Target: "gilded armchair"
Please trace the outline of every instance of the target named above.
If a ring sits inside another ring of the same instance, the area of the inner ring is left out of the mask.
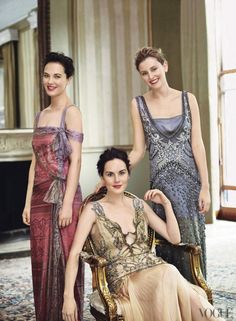
[[[83,251],[85,254],[84,259],[90,266],[92,273],[92,293],[90,297],[90,312],[97,321],[124,321],[118,306],[115,300],[109,290],[106,278],[106,265],[107,263],[105,259],[96,255],[95,248],[90,237],[88,237],[84,246]],[[181,248],[188,253],[190,260],[191,270],[195,284],[200,286],[206,293],[209,301],[212,303],[212,292],[205,280],[202,274],[200,264],[200,258],[201,248],[193,244],[180,244],[178,245],[170,245],[176,247]],[[162,246],[166,241],[155,239],[155,234],[153,230],[149,228],[149,245],[151,249],[155,246]],[[101,199],[105,195],[105,191],[100,191],[99,193],[90,195],[82,202],[81,211],[87,203]],[[128,192],[124,192],[127,197],[134,198],[134,195]]]

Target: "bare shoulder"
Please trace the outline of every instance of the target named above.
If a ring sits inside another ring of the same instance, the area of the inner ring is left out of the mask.
[[[130,206],[132,207],[134,203],[135,202],[139,202],[140,200],[136,195],[129,193],[131,194],[126,195],[126,198],[125,198],[127,202],[129,205]]]
[[[170,88],[170,95],[177,98],[178,97],[182,95],[182,91],[178,90],[179,89]]]
[[[131,102],[131,109],[133,107],[137,107],[137,102],[136,97],[134,97]]]
[[[66,125],[68,129],[75,130],[81,132],[82,132],[82,116],[79,108],[75,106],[70,106],[72,107],[69,107],[66,113],[66,115],[65,119]]]
[[[165,102],[174,103],[178,103],[182,96],[182,91],[172,88],[170,88],[170,92],[168,96],[167,96],[165,100],[167,101]]]
[[[198,106],[197,100],[194,94],[190,93],[191,92],[187,92],[187,94],[189,102],[190,108],[197,108]]]
[[[95,219],[94,203],[95,202],[89,202],[89,203],[85,205],[82,211],[83,216],[84,215],[88,215],[86,216],[89,217],[93,219],[94,217]]]
[[[47,112],[51,112],[51,110],[50,106],[48,106],[39,112],[41,113],[39,114],[43,115],[49,113]]]
[[[74,105],[73,105],[69,107],[66,113],[66,117],[67,116],[71,118],[76,117],[81,117],[81,112],[79,108],[80,107],[78,107]]]
[[[152,209],[147,202],[141,199],[141,204],[145,218],[146,218],[148,221],[153,214],[153,210]]]
[[[131,102],[131,114],[133,117],[138,115],[139,114],[138,111],[138,106],[136,98],[133,98]]]

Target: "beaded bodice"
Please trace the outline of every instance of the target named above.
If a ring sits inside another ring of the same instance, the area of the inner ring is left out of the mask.
[[[90,235],[95,248],[96,254],[106,259],[108,263],[106,269],[107,278],[110,290],[116,294],[122,284],[124,277],[136,271],[150,267],[163,262],[162,258],[157,258],[151,251],[148,244],[148,227],[144,215],[142,201],[136,197],[133,201],[135,212],[135,217],[133,222],[135,229],[134,233],[124,234],[119,224],[111,220],[106,216],[102,205],[98,202],[94,202],[92,207],[96,214],[96,218],[95,231]]]
[[[138,107],[145,135],[146,144],[149,151],[149,156],[151,168],[150,169],[150,174],[151,186],[160,179],[163,172],[171,168],[180,173],[185,172],[198,178],[198,174],[195,162],[193,157],[191,145],[191,129],[192,125],[191,120],[191,114],[188,101],[187,92],[182,92],[182,116],[176,128],[169,135],[167,131],[161,130],[160,126],[157,126],[156,122],[151,116],[143,96],[136,97]],[[167,119],[168,123],[171,120]]]

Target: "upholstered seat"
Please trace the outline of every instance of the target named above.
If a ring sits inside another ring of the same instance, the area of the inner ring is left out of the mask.
[[[109,290],[106,278],[106,272],[105,270],[107,262],[104,258],[97,256],[93,243],[90,237],[88,237],[84,246],[82,255],[85,262],[86,262],[90,265],[92,272],[92,293],[90,297],[90,311],[91,313],[97,321],[120,321],[124,320],[120,311],[119,306]],[[189,259],[194,283],[202,288],[206,292],[209,302],[212,303],[212,292],[202,275],[200,264],[201,247],[193,244],[179,244],[177,245],[170,245],[176,247],[181,248],[189,254]],[[149,228],[149,245],[152,250],[156,246],[161,246],[166,243],[166,241],[160,240],[155,240],[155,234],[153,230]],[[89,195],[82,203],[81,210],[88,202],[100,200],[104,196],[106,192],[103,190],[98,193]],[[135,196],[128,192],[124,192],[127,197],[134,198]]]
[[[89,299],[90,305],[91,307],[101,313],[105,315],[105,308],[100,296],[98,290],[94,290],[90,296],[90,301]],[[115,300],[117,307],[117,314],[121,316],[121,312],[119,306],[119,305]]]

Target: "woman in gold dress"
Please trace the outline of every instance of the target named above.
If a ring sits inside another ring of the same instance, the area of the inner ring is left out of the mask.
[[[79,258],[86,238],[90,234],[99,256],[104,257],[108,262],[106,270],[108,285],[120,307],[122,314],[127,321],[213,321],[222,319],[217,317],[213,306],[209,303],[203,290],[187,281],[174,266],[167,263],[150,251],[148,244],[148,225],[170,242],[177,245],[181,240],[179,229],[170,201],[159,189],[150,190],[145,193],[144,199],[162,205],[166,213],[166,222],[157,216],[146,202],[137,197],[133,199],[126,197],[124,193],[128,183],[130,171],[130,166],[127,154],[123,151],[112,148],[101,154],[97,166],[98,172],[102,179],[107,191],[106,195],[99,201],[88,203],[82,212],[68,260],[66,270],[64,296],[64,302],[62,314],[65,321],[78,321],[76,302],[74,296],[74,285],[78,269]],[[213,310],[212,316],[210,317],[203,312]]]

